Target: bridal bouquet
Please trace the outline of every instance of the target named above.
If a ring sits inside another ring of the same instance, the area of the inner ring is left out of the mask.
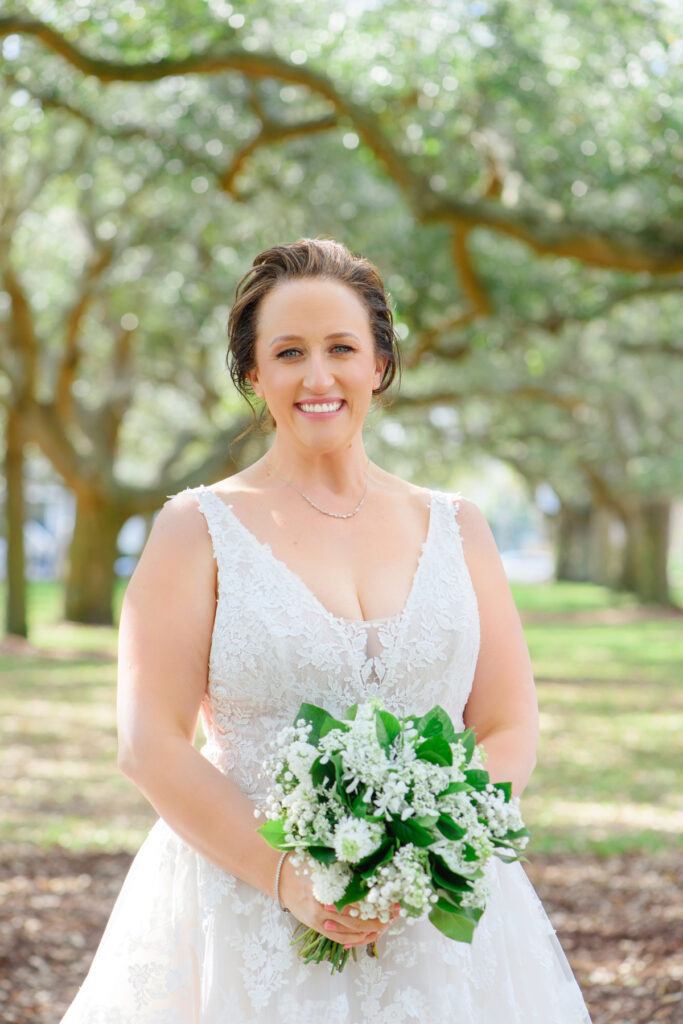
[[[272,756],[264,763],[269,786],[264,813],[269,820],[257,830],[275,849],[295,851],[293,862],[311,874],[315,898],[324,904],[334,904],[339,911],[352,903],[351,915],[389,922],[393,905],[400,903],[400,916],[410,923],[427,913],[430,921],[450,939],[469,942],[489,896],[484,864],[494,854],[506,862],[521,860],[529,835],[509,783],[491,783],[472,729],[457,734],[447,713],[438,704],[422,716],[395,717],[375,698],[349,708],[341,721],[318,706],[302,703],[293,724],[277,733]],[[343,945],[309,927],[295,941],[305,962],[331,961],[333,973],[343,969],[353,948],[344,950]]]

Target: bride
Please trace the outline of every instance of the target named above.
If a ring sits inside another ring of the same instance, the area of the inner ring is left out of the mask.
[[[492,896],[470,946],[448,940],[422,919],[404,933],[391,935],[392,922],[364,920],[316,902],[309,879],[259,836],[260,767],[271,735],[291,720],[302,699],[339,710],[372,692],[402,714],[441,703],[456,722],[475,728],[492,780],[511,780],[514,794],[522,794],[534,768],[539,719],[528,649],[492,533],[481,511],[470,500],[417,486],[379,468],[365,454],[362,430],[372,399],[388,388],[400,367],[392,317],[380,275],[372,264],[333,241],[305,239],[262,252],[239,284],[229,323],[229,370],[240,392],[263,400],[274,425],[274,441],[265,456],[233,477],[173,495],[160,512],[126,592],[120,620],[118,713],[120,766],[161,816],[131,865],[93,964],[63,1023],[312,1024],[322,1017],[336,1024],[454,1020],[467,1024],[590,1024],[584,1001],[549,922],[520,864],[492,865]],[[289,943],[297,921],[353,948],[378,940],[379,959],[362,956],[333,979],[324,965],[301,965]],[[200,753],[193,744],[200,713],[208,740]]]

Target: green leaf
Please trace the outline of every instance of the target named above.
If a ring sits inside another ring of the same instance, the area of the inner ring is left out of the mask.
[[[531,832],[525,827],[515,830],[508,830],[506,838],[511,839],[516,839],[524,837],[531,837]]]
[[[449,786],[438,795],[439,798],[457,792],[470,792],[473,788],[468,782],[451,782]]]
[[[386,838],[378,849],[359,862],[354,867],[354,871],[359,874],[364,878],[366,878],[373,874],[377,868],[391,859],[395,850],[395,844],[390,838]]]
[[[463,876],[452,871],[441,857],[435,854],[430,854],[430,864],[432,876],[436,885],[454,893],[461,893],[471,889],[471,880]]]
[[[370,889],[364,879],[354,873],[348,885],[342,898],[333,905],[340,911],[347,905],[363,898]]]
[[[494,783],[494,787],[499,790],[502,791],[505,798],[505,802],[509,802],[511,798],[512,792],[512,786],[511,782],[497,782],[499,783]]]
[[[521,856],[510,855],[510,856],[500,853],[497,848],[494,851],[494,855],[500,860],[504,863],[513,863],[517,861],[525,860],[526,862],[527,859]]]
[[[336,776],[335,767],[333,762],[329,760],[324,764],[321,763],[321,757],[318,757],[313,763],[311,767],[311,776],[313,784],[316,788],[321,788],[324,778],[329,779],[330,785],[334,783]]]
[[[260,833],[268,844],[272,847],[282,850],[292,848],[292,844],[285,841],[285,828],[282,819],[268,820],[264,825],[260,826],[256,831]]]
[[[434,736],[420,743],[415,749],[416,757],[422,760],[441,765],[452,765],[452,752],[449,744],[442,736]]]
[[[399,841],[403,845],[411,843],[419,847],[425,847],[434,842],[435,838],[432,833],[409,818],[403,821],[398,817],[394,817],[387,823],[388,829]]]
[[[456,823],[450,814],[443,813],[438,817],[437,825],[442,834],[448,839],[455,841],[462,839],[466,834],[466,829]]]
[[[358,704],[356,703],[348,708],[344,713],[344,719],[348,721],[353,721],[356,717],[358,709]]]
[[[445,910],[437,904],[429,914],[429,920],[445,935],[451,939],[468,943],[472,942],[475,927],[475,923],[463,915]]]
[[[452,742],[458,742],[464,747],[466,758],[466,762],[469,763],[473,755],[476,743],[476,737],[473,729],[469,728],[463,732],[455,735],[451,741]]]
[[[471,921],[475,924],[479,921],[484,911],[480,908],[459,906],[454,902],[456,898],[449,893],[440,893],[436,906],[448,912],[454,912]]]
[[[327,718],[322,724],[320,731],[320,738],[333,730],[338,729],[342,730],[344,732],[348,731],[348,726],[346,723],[339,720],[330,715]]]
[[[307,723],[311,723],[313,727],[309,735],[308,742],[316,746],[321,736],[321,729],[326,720],[331,717],[326,710],[315,705],[303,702],[300,706],[294,718],[294,724],[300,719],[304,719]]]
[[[329,865],[335,862],[337,858],[334,849],[321,846],[312,846],[307,848],[307,852],[315,859],[327,865]]]
[[[466,771],[465,772],[465,778],[473,787],[479,790],[484,789],[490,780],[488,771],[481,769],[471,769]]]
[[[436,906],[448,913],[462,914],[462,916],[467,916],[464,908],[460,906],[459,901],[462,894],[454,894],[440,889],[437,890],[438,898]]]
[[[400,731],[400,724],[397,718],[387,711],[378,710],[375,716],[377,737],[380,745],[385,749],[389,748]]]
[[[359,818],[365,818],[367,813],[368,803],[363,798],[368,787],[363,786],[352,801],[351,806],[351,811],[354,817]]]
[[[434,825],[437,824],[440,814],[432,814],[428,815],[415,816],[411,820],[424,827],[429,829],[433,829]]]
[[[452,742],[455,736],[455,732],[451,719],[445,710],[440,705],[436,705],[423,716],[415,721],[415,725],[420,735],[424,737],[433,737],[440,734],[447,742]]]

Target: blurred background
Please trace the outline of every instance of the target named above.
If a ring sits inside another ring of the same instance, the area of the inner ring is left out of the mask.
[[[533,837],[528,868],[584,990],[595,1024],[681,1020],[683,971],[674,956],[683,942],[683,914],[675,893],[681,865],[681,667],[683,663],[683,291],[682,9],[666,0],[587,3],[581,0],[422,1],[174,0],[5,0],[0,17],[0,430],[2,457],[0,550],[2,765],[0,776],[0,1010],[8,1022],[58,1020],[82,979],[130,860],[156,815],[115,764],[116,627],[123,592],[159,508],[174,492],[223,478],[260,457],[272,438],[249,427],[253,414],[232,386],[225,363],[227,317],[237,282],[261,249],[304,236],[335,238],[378,264],[391,295],[404,361],[403,385],[367,417],[366,450],[384,468],[421,485],[464,493],[482,508],[496,536],[532,656],[541,712],[540,762],[523,800]]]

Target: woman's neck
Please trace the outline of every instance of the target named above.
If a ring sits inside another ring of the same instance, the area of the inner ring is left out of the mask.
[[[291,483],[312,496],[322,498],[327,494],[331,496],[357,494],[364,487],[369,469],[369,461],[362,445],[350,446],[342,451],[318,453],[301,453],[278,445],[276,441],[262,461],[266,470],[283,480]]]

